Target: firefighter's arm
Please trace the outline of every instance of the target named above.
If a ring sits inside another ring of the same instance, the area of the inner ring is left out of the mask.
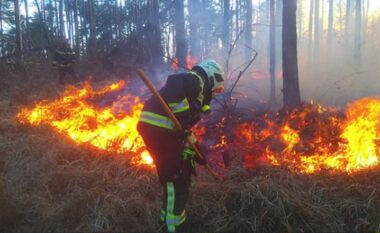
[[[202,112],[202,104],[203,98],[202,87],[199,79],[195,77],[194,77],[189,80],[189,81],[188,85],[185,85],[185,94],[187,99],[189,103],[189,112],[190,124],[191,124],[190,128],[194,125],[200,120]]]
[[[190,109],[189,110],[191,125],[191,127],[197,123],[200,119],[203,112],[202,106],[203,98],[204,98],[203,93],[203,89],[202,84],[198,78],[194,78],[192,79],[191,80],[190,85],[186,85],[185,88],[186,97],[188,100]],[[206,165],[206,158],[194,134],[191,130],[185,130],[185,135],[187,132],[187,137],[191,137],[192,141],[202,155],[203,159],[202,160],[199,156],[195,156],[194,159],[196,162],[202,165]]]

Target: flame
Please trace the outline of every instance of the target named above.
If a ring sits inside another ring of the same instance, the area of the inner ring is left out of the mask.
[[[196,57],[192,57],[189,53],[186,57],[186,68],[190,70],[196,63],[197,65],[198,59],[197,61]]]
[[[341,137],[347,140],[348,149],[347,150],[349,161],[347,167],[348,170],[354,169],[357,167],[369,167],[379,163],[379,147],[375,144],[379,142],[380,126],[380,100],[375,100],[368,98],[366,98],[352,104],[349,108],[346,114],[347,116],[347,121]]]
[[[298,133],[294,130],[287,124],[282,128],[282,130],[281,137],[282,141],[286,143],[287,147],[283,150],[287,151],[291,151],[293,148],[299,141],[300,140],[299,137]]]
[[[252,145],[250,153],[255,157],[261,158],[265,156],[270,164],[274,166],[281,166],[286,167],[292,171],[299,173],[308,174],[325,171],[334,172],[344,172],[349,173],[380,167],[380,98],[364,98],[349,105],[344,115],[336,109],[327,109],[312,103],[286,114],[277,114],[275,119],[269,119],[266,115],[262,117],[262,122],[256,123],[248,127],[246,122],[238,127],[235,134],[239,135],[240,144],[243,139],[245,145]],[[260,129],[259,125],[264,125]]]
[[[258,164],[268,163],[274,166],[285,167],[294,172],[304,174],[308,174],[326,171],[331,172],[343,172],[350,173],[364,170],[380,168],[380,97],[372,97],[359,100],[349,105],[344,113],[339,109],[326,108],[312,102],[289,112],[279,112],[274,115],[264,115],[254,122],[238,124],[234,129],[235,141],[231,143],[231,138],[221,129],[230,120],[224,116],[211,130],[219,135],[212,135],[215,140],[208,147],[214,150],[222,150],[232,145],[246,152],[244,159],[247,168],[254,168]],[[137,122],[143,106],[139,98],[131,95],[121,95],[126,83],[119,81],[95,91],[88,81],[80,89],[69,85],[60,97],[53,101],[45,100],[40,101],[32,108],[24,108],[18,113],[17,118],[19,122],[33,126],[48,125],[61,134],[65,135],[77,144],[84,145],[103,150],[134,155],[131,161],[137,165],[147,165],[152,168],[154,163],[136,129]],[[194,132],[202,142],[202,136],[207,134],[205,127],[200,124],[194,127]],[[107,100],[110,94],[113,99],[106,107],[99,107],[97,103]]]
[[[171,63],[172,70],[177,71],[179,67],[178,68],[179,64],[178,58],[173,58],[172,61],[172,65]]]
[[[186,67],[189,71],[196,63],[197,65],[198,60],[194,57],[193,57],[189,54],[187,54],[186,59]],[[179,64],[180,66],[178,58],[173,58],[172,60],[171,67],[173,71],[177,71],[179,68]]]
[[[125,81],[120,81],[104,87],[100,90],[95,91],[88,80],[81,89],[71,86],[66,87],[64,93],[57,99],[53,101],[43,100],[36,104],[32,109],[24,108],[18,113],[17,118],[19,122],[33,126],[48,125],[61,134],[66,135],[76,143],[83,145],[89,145],[98,149],[110,151],[118,153],[135,152],[139,152],[141,159],[137,161],[141,164],[153,165],[153,161],[145,150],[145,146],[136,129],[136,126],[143,106],[138,97],[127,95],[122,97],[118,97],[117,101],[112,101],[111,106],[100,108],[95,105],[96,100],[103,99],[108,95],[122,90],[125,86]]]

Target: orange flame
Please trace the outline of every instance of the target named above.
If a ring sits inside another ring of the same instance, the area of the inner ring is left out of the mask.
[[[122,81],[109,85],[97,91],[94,91],[88,80],[81,90],[73,86],[68,86],[61,97],[53,101],[43,100],[38,103],[31,109],[25,108],[20,111],[17,116],[18,121],[24,124],[28,124],[33,126],[48,125],[55,129],[59,133],[67,136],[72,139],[75,143],[89,145],[102,150],[112,151],[118,153],[134,152],[139,153],[142,158],[139,163],[152,165],[153,161],[149,157],[148,152],[144,151],[145,146],[136,129],[136,126],[143,106],[138,97],[126,96],[121,97],[109,107],[99,108],[90,102],[98,98],[104,97],[107,94],[121,90],[125,87],[125,83]]]
[[[172,70],[177,71],[178,69],[179,63],[178,58],[174,58],[173,60],[172,58],[172,65],[171,63]]]
[[[239,144],[248,152],[244,160],[251,164],[258,163],[269,163],[274,166],[281,166],[298,173],[307,174],[325,171],[350,173],[363,170],[380,167],[380,98],[364,98],[349,105],[344,114],[334,109],[327,109],[312,103],[287,113],[278,113],[273,117],[265,115],[259,120],[252,123],[244,123],[237,126],[234,133],[238,136],[235,146]],[[143,106],[139,98],[129,95],[118,97],[107,107],[97,107],[94,103],[104,99],[111,93],[114,97],[125,87],[125,83],[121,81],[107,86],[99,90],[94,90],[88,81],[81,89],[69,85],[60,97],[54,101],[42,100],[31,109],[25,108],[18,113],[17,118],[21,123],[34,126],[49,125],[58,132],[72,139],[75,143],[113,152],[135,154],[131,161],[135,164],[153,166],[153,161],[136,129],[139,116]],[[210,147],[217,150],[228,146],[227,137],[222,133]],[[205,127],[198,126],[193,130],[199,137],[205,134]],[[227,120],[224,116],[215,128],[220,128]]]
[[[197,60],[194,56],[193,58],[190,54],[187,54],[186,59],[186,68],[190,70],[197,62]],[[173,58],[172,61],[171,66],[172,70],[177,71],[179,68],[179,64],[180,66],[178,58]]]
[[[339,111],[332,109],[326,109],[319,105],[311,104],[303,108],[294,111],[286,115],[283,123],[279,125],[278,120],[270,120],[265,116],[263,120],[266,126],[260,129],[256,126],[252,126],[250,132],[252,134],[247,136],[247,127],[246,123],[238,128],[239,140],[245,139],[247,145],[251,143],[258,146],[253,147],[256,151],[256,156],[265,155],[270,164],[277,166],[284,166],[295,172],[307,174],[324,171],[337,172],[345,172],[350,173],[367,169],[376,168],[380,166],[380,98],[364,98],[351,104],[346,111],[345,116],[340,115]]]
[[[345,128],[341,136],[347,140],[347,149],[348,159],[347,170],[353,170],[358,167],[369,167],[379,163],[379,150],[380,148],[378,144],[380,139],[380,100],[365,98],[352,104],[349,108],[346,114],[347,120],[345,124]]]
[[[196,63],[197,65],[197,61],[198,62],[196,58],[191,56],[190,54],[187,54],[186,59],[186,67],[187,69],[191,69]]]

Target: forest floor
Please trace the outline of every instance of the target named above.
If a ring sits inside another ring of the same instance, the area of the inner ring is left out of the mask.
[[[120,155],[83,148],[66,139],[47,127],[32,128],[18,124],[15,117],[20,108],[42,98],[54,98],[63,89],[53,80],[35,78],[27,82],[1,76],[0,121],[0,232],[157,232],[161,228],[158,224],[159,211],[162,194],[155,171],[132,165],[128,155]],[[380,232],[380,170],[353,174],[331,175],[326,174],[298,175],[282,169],[269,167],[256,170],[247,170],[237,164],[233,164],[230,168],[227,179],[223,182],[215,181],[200,167],[198,176],[193,180],[189,201],[187,207],[189,232]]]

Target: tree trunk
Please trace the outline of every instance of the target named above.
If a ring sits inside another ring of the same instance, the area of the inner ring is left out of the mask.
[[[118,13],[117,8],[118,10],[118,3],[117,5],[118,1],[116,0],[114,2],[113,13],[112,18],[114,23],[113,24],[113,32],[114,36],[116,39],[117,40],[119,36],[118,33],[118,27],[120,23],[118,17]]]
[[[59,7],[57,1],[57,0],[54,1],[55,6],[54,9],[55,7],[55,11],[56,15],[55,13],[56,18],[55,16],[56,22],[55,21],[56,25],[56,32],[57,33],[53,34],[53,38],[56,35],[58,35],[58,37],[61,37],[61,34],[59,20]]]
[[[276,53],[275,51],[276,57],[276,70],[282,70],[282,25],[282,20],[283,4],[283,0],[276,0],[275,8],[276,12],[276,27],[275,31],[276,35],[275,37],[276,43]],[[282,74],[282,72],[278,72],[278,74]]]
[[[89,4],[90,20],[90,27],[89,46],[89,54],[91,57],[95,56],[96,52],[96,24],[95,5],[95,0],[89,0]]]
[[[224,0],[223,9],[223,30],[222,34],[223,47],[227,48],[227,50],[229,49],[230,45],[231,36],[230,35],[231,32],[230,27],[231,22],[230,15],[230,0]]]
[[[363,30],[364,34],[363,37],[366,38],[367,33],[368,19],[370,6],[370,2],[371,1],[367,0],[365,14],[364,25],[363,29],[364,27],[364,32]]]
[[[310,0],[310,4],[309,19],[309,25],[308,29],[309,35],[309,58],[310,60],[313,54],[313,25],[314,7],[314,0]]]
[[[79,29],[78,12],[78,0],[74,0],[73,3],[74,18],[75,36],[75,51],[77,59],[79,59],[80,55],[80,33]]]
[[[236,6],[237,4],[236,13],[236,31],[238,33],[243,29],[244,23],[243,19],[244,15],[245,12],[243,12],[244,8],[242,6],[242,2],[245,0],[236,0]]]
[[[324,15],[325,9],[325,0],[322,0],[321,2],[322,6],[321,6],[322,8],[320,12],[320,35],[319,40],[320,38],[320,44],[322,40],[323,42],[324,34],[324,29],[325,13]]]
[[[175,0],[175,17],[174,22],[175,20],[175,25],[176,49],[175,56],[180,64],[186,64],[187,47],[186,40],[185,24],[184,11],[184,0]]]
[[[29,12],[28,1],[26,0],[24,0],[25,12],[26,31],[25,33],[26,37],[24,41],[25,47],[27,50],[30,46],[30,33],[29,16]]]
[[[63,0],[60,0],[59,3],[59,34],[60,38],[65,38],[65,27],[64,23],[63,8],[63,4],[64,6]]]
[[[356,0],[355,21],[355,33],[354,52],[354,59],[358,62],[360,61],[360,57],[361,41],[362,21],[362,15],[361,10],[362,6],[361,1],[363,0]]]
[[[190,37],[190,42],[189,40],[190,48],[190,54],[192,58],[198,61],[201,59],[200,42],[200,33],[199,29],[200,25],[200,8],[201,10],[200,1],[198,0],[191,0],[193,1],[189,1],[189,17]]]
[[[363,4],[362,4],[363,9],[362,22],[363,24],[362,28],[363,38],[366,38],[367,34],[368,21],[369,5],[369,0],[363,0]]]
[[[303,41],[303,32],[302,34],[303,28],[303,9],[302,11],[303,7],[303,0],[300,0],[299,3],[299,9],[302,9],[298,11],[298,37],[300,41]]]
[[[298,75],[298,69],[297,46],[297,35],[296,18],[297,0],[287,0],[283,2],[283,31],[282,35],[283,39],[283,84],[284,106],[286,108],[298,107],[301,103]]]
[[[49,18],[48,16],[49,20],[49,26],[50,30],[49,31],[49,36],[51,42],[52,40],[51,41],[53,34],[54,36],[54,24],[53,20],[54,18],[53,5],[52,0],[49,0]]]
[[[3,0],[0,0],[0,38],[1,38],[5,38],[3,36],[3,17],[2,12]],[[4,56],[4,41],[1,39],[0,42],[0,56]]]
[[[151,19],[152,29],[152,35],[151,46],[152,52],[151,50],[152,60],[154,65],[158,65],[162,63],[163,61],[162,44],[161,37],[161,33],[159,15],[159,1],[157,0],[152,0]]]
[[[252,54],[251,47],[252,49],[252,39],[253,41],[252,34],[252,0],[248,0],[246,1],[247,5],[246,17],[245,36],[245,44],[246,48],[245,49],[245,56],[246,62],[249,62],[251,60]]]
[[[350,39],[351,35],[351,20],[352,16],[351,12],[352,4],[351,0],[347,0],[346,11],[346,15],[345,24],[346,22],[345,29],[345,37],[346,45],[349,44]]]
[[[45,5],[45,0],[41,0],[41,4],[42,14],[42,18],[43,22],[46,22],[46,18]]]
[[[18,65],[19,64],[21,60],[22,42],[22,38],[20,20],[20,19],[19,1],[15,0],[14,2],[15,16],[15,22],[16,36],[15,41],[16,45],[15,54]]]
[[[201,34],[203,39],[203,46],[201,47],[202,51],[202,54],[209,54],[210,48],[209,44],[210,44],[209,34],[207,33],[210,29],[210,23],[208,23],[208,17],[206,14],[205,6],[208,4],[206,3],[210,0],[201,0],[202,9],[201,10],[202,18],[201,16],[202,22],[206,22],[204,25],[203,33]],[[224,46],[229,46],[228,44]]]
[[[79,17],[79,21],[82,28],[87,30],[83,30],[83,34],[80,37],[80,44],[83,45],[79,48],[81,48],[81,54],[84,55],[89,53],[88,50],[88,44],[89,40],[88,39],[88,35],[87,28],[85,22],[84,17]],[[86,5],[84,1],[79,1],[79,2],[81,5],[82,9],[86,9]]]
[[[70,2],[69,0],[65,0],[65,9],[67,22],[67,26],[68,38],[71,43],[72,40],[72,27],[73,23],[72,25],[71,9]]]
[[[327,38],[328,52],[330,53],[331,48],[333,39],[333,35],[334,17],[334,0],[329,0],[329,10],[328,27],[328,40]]]
[[[275,90],[275,77],[276,57],[276,45],[275,41],[276,35],[275,25],[276,21],[275,16],[275,0],[270,0],[270,101],[272,104],[275,103],[275,99],[276,95]]]
[[[319,53],[319,49],[320,31],[320,8],[319,6],[320,2],[319,0],[315,0],[315,16],[314,23],[315,21],[314,36],[314,57],[317,58],[318,58]]]

